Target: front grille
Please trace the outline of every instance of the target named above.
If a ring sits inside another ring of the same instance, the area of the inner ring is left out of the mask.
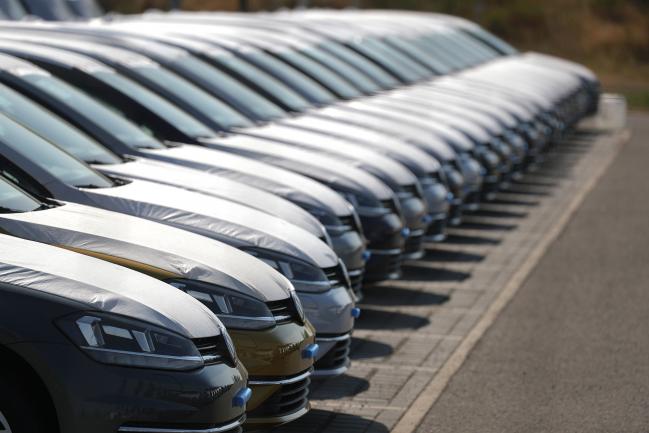
[[[362,285],[364,273],[364,269],[355,269],[353,270],[349,270],[348,274],[350,279],[351,287],[354,294],[358,300],[362,299],[363,295],[362,290]]]
[[[282,386],[263,403],[259,407],[248,413],[248,418],[256,418],[281,417],[289,415],[300,410],[308,405],[309,386],[311,381],[309,377],[300,381]]]
[[[334,267],[326,268],[322,269],[326,276],[332,288],[333,287],[337,287],[342,286],[349,287],[349,282],[344,270],[340,264]]]
[[[219,335],[221,336],[194,339],[192,340],[203,358],[205,365],[213,365],[221,363],[225,363],[231,366],[235,366],[236,362],[227,344],[224,335]]]
[[[401,187],[402,191],[413,196],[421,198],[421,192],[417,185],[415,184],[409,184],[411,185],[406,185]]]
[[[283,300],[267,302],[266,304],[275,319],[276,323],[280,324],[295,321],[299,321],[299,316],[292,298],[288,298]]]
[[[347,216],[338,217],[341,222],[343,226],[348,226],[353,231],[359,231],[359,229],[357,226],[355,218],[351,214]]]
[[[349,357],[351,342],[351,337],[345,340],[337,342],[333,348],[324,356],[314,364],[315,370],[332,370],[344,367],[349,364]]]
[[[398,208],[396,202],[393,198],[389,198],[391,199],[383,200],[380,202],[382,207],[385,208],[389,209],[394,213],[399,214]]]
[[[424,235],[423,232],[420,234],[412,234],[407,238],[404,249],[404,252],[406,256],[422,252],[423,250]]]

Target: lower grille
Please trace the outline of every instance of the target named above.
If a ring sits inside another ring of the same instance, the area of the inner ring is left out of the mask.
[[[404,249],[404,255],[406,259],[411,258],[411,256],[421,254],[423,251],[424,233],[412,234],[407,238]]]
[[[338,342],[335,345],[326,355],[316,362],[314,366],[316,370],[332,370],[344,367],[349,364],[349,357],[351,342],[351,337]]]
[[[311,381],[308,376],[304,379],[294,383],[284,385],[262,404],[252,411],[248,413],[248,418],[260,418],[281,417],[289,415],[300,410],[308,405],[309,386]]]

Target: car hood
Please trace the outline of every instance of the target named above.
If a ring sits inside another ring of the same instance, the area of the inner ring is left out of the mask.
[[[381,179],[392,187],[411,184],[416,182],[416,177],[402,165],[390,158],[360,144],[349,140],[336,137],[316,131],[311,131],[289,125],[275,124],[270,124],[262,127],[251,129],[246,129],[243,133],[252,136],[298,147],[311,151],[315,151],[340,160],[359,168],[368,171]],[[262,141],[261,146],[266,146]]]
[[[236,247],[253,247],[266,249],[292,256],[320,267],[333,267],[338,263],[335,253],[321,240],[296,226],[278,218],[245,206],[226,200],[147,181],[135,180],[128,184],[111,188],[84,190],[94,206],[164,223],[225,242]]]
[[[271,164],[309,176],[335,188],[350,190],[373,197],[378,200],[386,200],[392,197],[393,193],[388,186],[372,175],[347,163],[323,154],[298,148],[294,146],[276,143],[250,136],[240,135],[232,135],[227,138],[203,140],[205,144],[213,148],[235,152]]]
[[[173,331],[189,338],[205,338],[221,334],[224,328],[218,318],[199,302],[174,287],[140,273],[116,265],[59,248],[0,234],[0,281],[34,291],[46,293],[84,305],[89,310],[122,315],[144,321]]]
[[[350,212],[350,204],[340,195],[324,185],[305,176],[248,158],[226,152],[215,150],[193,145],[184,145],[165,149],[148,150],[143,148],[142,153],[152,158],[182,166],[196,169],[206,173],[215,173],[265,190],[317,209],[325,209],[337,216],[348,216]]]
[[[365,128],[339,120],[308,114],[302,116],[286,119],[281,122],[288,125],[326,133],[339,137],[351,139],[366,145],[376,151],[403,162],[416,173],[429,174],[439,170],[440,164],[436,159],[403,140],[387,134]]]
[[[95,168],[104,173],[128,178],[152,181],[178,187],[229,200],[256,209],[283,219],[309,232],[317,237],[325,236],[324,228],[317,219],[296,205],[276,195],[217,174],[211,174],[167,163],[144,158],[138,158],[121,164],[95,166]]]

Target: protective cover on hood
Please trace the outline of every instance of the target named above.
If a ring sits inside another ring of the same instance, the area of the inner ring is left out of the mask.
[[[349,123],[331,119],[321,116],[307,114],[302,116],[282,120],[283,124],[299,127],[330,134],[334,136],[351,139],[363,144],[372,149],[385,155],[400,161],[416,172],[429,175],[438,171],[441,166],[436,159],[410,144],[393,136]]]
[[[72,248],[129,260],[153,267],[171,274],[169,278],[184,278],[198,280],[229,288],[265,301],[283,299],[289,296],[290,284],[284,277],[269,266],[246,253],[214,240],[172,227],[123,214],[71,203],[49,209],[22,213],[0,214],[0,231],[21,238],[67,248]]]
[[[0,281],[30,290],[49,294],[80,303],[90,310],[122,315],[144,321],[170,330],[190,338],[204,338],[219,335],[224,328],[219,319],[202,304],[183,292],[165,283],[137,272],[103,261],[54,247],[0,234]]]
[[[186,145],[165,149],[144,149],[140,151],[155,159],[199,170],[206,173],[218,174],[264,190],[316,209],[324,208],[338,216],[349,216],[351,212],[351,205],[340,195],[324,185],[305,176],[248,158],[226,152],[190,145]]]
[[[276,142],[297,146],[306,150],[315,151],[349,164],[371,173],[378,177],[392,187],[398,187],[402,185],[409,185],[416,182],[415,176],[400,163],[373,150],[352,141],[335,137],[319,132],[302,129],[280,124],[270,124],[263,127],[251,129],[247,129],[241,132],[260,138],[272,140]],[[264,140],[258,144],[265,147],[268,140]]]
[[[125,163],[112,165],[98,165],[94,167],[104,173],[135,179],[152,181],[178,187],[225,199],[242,204],[285,220],[309,232],[315,236],[321,238],[325,236],[325,229],[316,218],[296,205],[276,195],[217,174],[210,174],[176,165],[144,158],[136,158]]]
[[[385,200],[391,198],[393,194],[389,187],[372,175],[349,164],[323,154],[300,149],[294,146],[279,144],[249,136],[234,135],[221,139],[203,139],[204,143],[217,149],[233,151],[245,156],[253,157],[258,160],[285,168],[314,178],[323,183],[344,189],[350,189],[362,194],[372,194],[376,200]]]
[[[254,247],[266,249],[292,256],[320,267],[333,267],[338,263],[336,254],[321,240],[300,228],[276,217],[230,201],[173,187],[140,180],[135,180],[128,184],[111,188],[85,189],[87,195],[97,207],[160,222],[174,226],[225,242],[236,247]]]
[[[469,149],[471,148],[471,143],[467,137],[456,131],[442,125],[437,125],[436,129],[443,132],[438,134],[430,128],[427,130],[421,127],[378,116],[361,111],[343,107],[328,107],[317,111],[318,114],[329,118],[347,121],[365,127],[375,129],[401,138],[420,147],[429,149],[441,163],[455,159],[456,155],[453,149],[444,141],[447,137],[451,137],[454,144],[458,143]]]

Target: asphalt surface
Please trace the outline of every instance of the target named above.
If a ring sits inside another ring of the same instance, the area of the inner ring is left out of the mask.
[[[473,432],[649,432],[649,114],[634,114],[629,116],[633,137],[591,193],[511,302],[478,344],[421,424],[418,433]]]

